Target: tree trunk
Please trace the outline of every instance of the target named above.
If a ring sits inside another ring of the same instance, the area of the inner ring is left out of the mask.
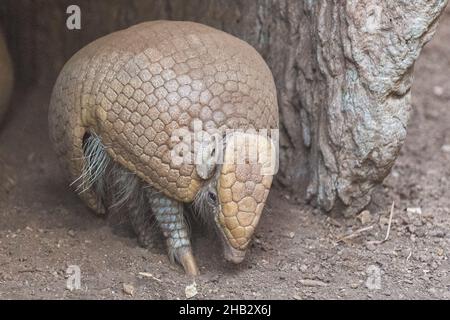
[[[10,58],[7,46],[1,28],[0,29],[0,124],[6,111],[9,104],[10,95],[12,90],[13,78],[12,67]]]
[[[52,84],[65,61],[81,47],[100,36],[142,21],[160,19],[197,21],[224,30],[249,42],[261,53],[271,68],[278,88],[280,112],[280,170],[276,181],[300,199],[305,199],[329,212],[338,212],[348,215],[357,213],[369,203],[371,190],[384,179],[392,167],[406,136],[406,128],[410,111],[411,88],[413,65],[425,43],[429,41],[435,30],[438,17],[444,10],[448,0],[385,1],[367,0],[303,0],[257,0],[253,1],[235,0],[190,0],[74,1],[40,0],[32,1],[4,0],[0,6],[19,81],[23,84]],[[72,4],[79,4],[82,13],[81,30],[71,31],[66,28],[66,7]]]

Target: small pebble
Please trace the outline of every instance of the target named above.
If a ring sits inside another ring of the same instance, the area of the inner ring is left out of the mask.
[[[422,214],[422,211],[420,207],[413,207],[411,208],[407,208],[407,213],[414,214]]]
[[[187,299],[189,299],[197,295],[198,293],[196,285],[196,282],[194,282],[191,284],[186,286],[185,289],[185,295]]]
[[[437,96],[442,96],[444,92],[444,89],[440,86],[434,86],[433,89],[433,93]]]
[[[361,212],[357,217],[360,221],[362,225],[365,225],[369,223],[372,219],[372,217],[370,211],[366,210],[365,210]]]
[[[133,296],[134,296],[135,290],[134,286],[133,285],[124,283],[123,286],[123,292],[128,295]]]
[[[445,146],[444,144],[441,148],[442,151],[446,153],[450,153],[450,145],[446,144]]]

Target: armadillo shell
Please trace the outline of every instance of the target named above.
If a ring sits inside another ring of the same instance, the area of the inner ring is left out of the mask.
[[[174,146],[171,137],[177,129],[184,128],[192,129],[194,120],[201,121],[204,130],[223,132],[228,129],[273,129],[278,127],[278,110],[275,86],[271,72],[259,54],[248,44],[226,33],[197,23],[184,22],[155,21],[140,24],[98,39],[82,49],[69,60],[61,72],[54,87],[49,111],[50,135],[58,154],[65,164],[72,178],[79,176],[83,166],[82,140],[86,132],[95,132],[107,147],[107,151],[113,159],[168,196],[184,202],[191,202],[201,186],[202,181],[196,172],[193,164],[174,164],[170,156]]]

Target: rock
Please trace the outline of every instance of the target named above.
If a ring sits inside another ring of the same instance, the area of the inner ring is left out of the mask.
[[[441,152],[442,151],[446,153],[450,153],[450,146],[449,144],[445,144],[447,145],[443,145],[441,148]]]
[[[420,214],[418,215],[422,214],[422,211],[420,207],[410,207],[412,208],[408,208],[406,209],[407,213],[412,214]]]
[[[434,85],[433,90],[434,95],[438,96],[442,96],[444,92],[444,89],[440,86],[435,86]]]
[[[187,299],[189,299],[197,295],[198,293],[196,285],[196,284],[195,280],[192,284],[186,286],[185,289],[185,295]]]
[[[74,230],[69,230],[68,233],[69,236],[74,237],[76,236],[74,235],[76,235]]]
[[[133,285],[124,283],[122,288],[124,293],[130,296],[134,296],[135,290],[134,286]]]
[[[294,300],[302,300],[302,299],[299,295],[295,294],[292,296]]]
[[[283,236],[284,237],[289,238],[291,239],[295,237],[295,232],[286,232],[282,234]]]
[[[361,212],[357,217],[360,221],[362,225],[365,225],[371,222],[372,218],[370,211],[366,210],[365,210]]]

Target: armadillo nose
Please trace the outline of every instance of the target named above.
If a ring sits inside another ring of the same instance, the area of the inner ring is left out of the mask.
[[[244,259],[246,254],[246,251],[236,249],[231,246],[226,244],[225,247],[224,253],[225,259],[229,262],[236,264],[237,264],[241,263]]]

